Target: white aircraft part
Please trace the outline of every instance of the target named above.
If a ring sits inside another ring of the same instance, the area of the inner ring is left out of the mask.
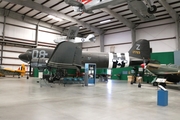
[[[125,56],[126,62],[125,67],[128,67],[130,63],[130,59],[128,51],[126,54],[125,52]]]
[[[74,12],[83,12],[83,11],[80,7],[74,6],[73,5]]]
[[[67,36],[62,36],[56,39],[54,39],[54,42],[57,44],[64,41],[67,41]]]
[[[125,64],[125,66],[123,67],[128,67],[130,63],[130,60],[129,53],[116,53],[117,57],[118,63],[122,64],[122,60]],[[116,69],[117,68],[121,68],[122,67],[117,65]]]
[[[108,68],[112,68],[113,66],[113,53],[109,53],[109,63]]]
[[[97,39],[95,39],[95,35],[93,34],[89,34],[86,38],[76,37],[74,41],[74,43],[88,42],[93,42]]]
[[[164,78],[158,78],[157,77],[156,82],[161,83],[165,83],[166,81],[166,79]]]
[[[73,39],[67,40],[67,36],[62,36],[56,39],[54,39],[54,42],[58,44],[59,43],[63,41],[70,41],[74,43],[78,43],[87,42],[93,42],[97,39],[95,39],[95,35],[94,34],[90,34],[85,38],[79,37],[75,37],[75,39]]]
[[[121,53],[117,53],[117,57],[120,58],[121,58]]]
[[[158,85],[159,88],[165,91],[166,91],[168,90],[161,85]]]
[[[115,53],[117,54],[118,62],[119,63],[121,63],[122,62],[121,58],[121,56],[122,58],[121,53]],[[121,68],[121,66],[117,66],[116,68]]]
[[[85,41],[90,41],[94,42],[96,39],[95,40],[95,35],[94,34],[90,34],[86,37]]]

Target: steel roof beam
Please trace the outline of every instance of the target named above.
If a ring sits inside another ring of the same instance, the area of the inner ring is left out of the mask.
[[[19,0],[12,0],[14,1],[10,0],[3,0],[5,1],[17,4],[31,8],[37,10],[41,12],[43,12],[47,14],[52,15],[59,18],[68,20],[69,21],[76,23],[80,25],[89,29],[98,34],[102,34],[104,31],[88,24],[82,21],[80,21],[70,16],[66,15],[62,13],[49,8],[39,4],[35,2],[29,0],[25,1]]]
[[[180,25],[179,16],[176,12],[166,1],[167,0],[158,0],[159,2],[166,10],[170,15],[175,22],[175,28],[176,34],[175,32],[176,36],[176,50],[180,50]]]
[[[52,25],[53,24],[49,24],[42,21],[37,20],[21,14],[8,10],[2,9],[0,9],[0,15],[2,16],[6,16],[14,19],[28,23],[35,25],[39,25],[39,26],[55,30],[61,32],[63,32],[63,29]]]
[[[113,11],[108,8],[102,8],[101,10],[109,14],[114,17],[114,18],[118,20],[124,24],[128,27],[130,28],[134,28],[135,26],[135,24],[130,21],[129,20],[125,18],[121,15]]]
[[[161,5],[163,6],[173,19],[174,21],[178,21],[177,20],[179,16],[176,12],[166,1],[167,0],[158,0]]]

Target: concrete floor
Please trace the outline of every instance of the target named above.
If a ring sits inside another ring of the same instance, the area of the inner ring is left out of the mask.
[[[40,87],[39,83],[36,84],[37,78],[31,78],[27,81],[26,78],[0,78],[0,120],[132,120],[179,120],[180,118],[179,109],[180,111],[180,90],[169,89],[169,105],[165,107],[157,106],[157,87],[154,87],[148,84],[144,84],[141,89],[136,86],[138,85],[131,85],[125,82],[113,82],[109,81],[108,83],[98,83],[94,86],[85,87],[81,87],[81,85],[76,84],[72,85],[68,85],[64,88],[63,85],[54,84],[52,88],[47,86]]]

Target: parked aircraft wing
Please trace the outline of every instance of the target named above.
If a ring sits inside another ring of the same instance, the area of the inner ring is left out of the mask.
[[[4,74],[5,75],[16,75],[20,76],[18,75],[24,76],[26,71],[25,70],[25,65],[23,64],[20,66],[22,67],[17,69],[19,70],[15,70],[7,68],[0,68],[0,73]]]
[[[58,68],[72,68],[81,67],[82,50],[75,44],[71,42],[65,41],[62,42],[58,44],[53,52],[53,53],[48,62],[47,65],[51,67]]]

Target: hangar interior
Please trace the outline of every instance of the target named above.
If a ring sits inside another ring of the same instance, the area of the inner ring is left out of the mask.
[[[93,10],[93,14],[85,13],[81,14],[74,11],[72,6],[65,3],[64,0],[0,0],[0,62],[2,67],[16,69],[23,63],[17,56],[22,53],[31,48],[55,48],[56,44],[54,40],[64,35],[72,25],[79,27],[78,37],[85,37],[93,33],[97,39],[93,42],[85,42],[77,43],[80,48],[84,51],[103,52],[125,53],[129,51],[133,44],[140,39],[145,39],[149,41],[154,58],[163,60],[162,64],[168,64],[170,63],[180,65],[179,59],[180,41],[180,21],[179,17],[180,11],[180,0],[154,0],[154,5],[157,5],[157,10],[154,14],[155,18],[150,20],[143,20],[135,14],[129,9],[127,1],[120,4],[107,6],[104,8]],[[76,86],[77,85],[64,87],[56,85],[53,88],[45,87],[40,88],[36,81],[39,78],[30,78],[28,82],[25,78],[20,79],[10,77],[0,79],[2,94],[0,94],[2,98],[0,101],[0,119],[5,120],[15,118],[20,120],[25,118],[28,120],[51,119],[75,119],[79,120],[90,119],[115,120],[120,118],[125,120],[134,118],[139,120],[142,119],[151,119],[147,116],[152,116],[152,119],[161,119],[168,120],[172,118],[174,120],[178,119],[177,111],[180,107],[177,103],[179,100],[178,90],[170,90],[169,99],[169,105],[165,108],[157,108],[156,101],[156,88],[151,88],[150,85],[146,85],[141,89],[137,89],[137,86],[130,86],[126,84],[126,81],[117,81],[106,83],[100,83],[94,87],[88,87],[88,88]],[[121,71],[129,71],[128,67],[123,69],[113,69],[111,78],[118,80],[123,79],[116,76]],[[27,67],[25,72],[29,73],[29,67]],[[101,23],[102,21],[106,21],[109,20],[109,22]],[[174,57],[171,61],[169,56]],[[55,20],[52,16],[58,17]],[[160,56],[165,53],[167,55]],[[29,66],[26,62],[25,66]],[[127,74],[125,78],[127,81]],[[149,94],[148,97],[144,95]],[[121,116],[118,114],[124,114]]]

